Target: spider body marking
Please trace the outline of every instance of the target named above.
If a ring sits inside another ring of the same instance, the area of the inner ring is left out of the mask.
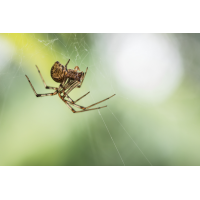
[[[79,81],[79,82],[83,79],[84,75],[84,73],[82,72],[77,72],[78,69],[80,71],[79,67],[77,65],[74,70],[70,69],[67,69],[67,66],[68,62],[65,67],[61,64],[60,63],[59,61],[55,62],[51,69],[51,75],[52,79],[56,82],[61,83],[67,79],[68,78],[72,80]]]
[[[37,94],[29,79],[27,75],[25,75],[31,86],[36,96],[36,97],[51,96],[58,94],[58,95],[62,100],[69,108],[73,113],[77,113],[81,112],[94,110],[106,107],[108,106],[105,106],[96,108],[88,109],[91,107],[109,99],[115,95],[115,94],[103,100],[89,106],[85,107],[76,104],[76,102],[86,96],[89,92],[82,96],[78,99],[75,101],[70,98],[68,94],[74,89],[76,88],[80,88],[86,75],[88,67],[85,72],[81,71],[79,67],[77,66],[73,69],[67,69],[67,66],[70,60],[70,58],[65,66],[64,66],[57,61],[58,62],[55,62],[51,69],[50,73],[53,80],[56,82],[60,83],[59,87],[53,87],[47,86],[42,76],[38,67],[36,66],[37,69],[43,82],[46,89],[53,89],[56,91],[53,93],[41,94]],[[83,110],[77,111],[71,107],[71,105],[76,107]]]

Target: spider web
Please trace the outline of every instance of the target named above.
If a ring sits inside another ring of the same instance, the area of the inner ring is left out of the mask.
[[[9,46],[9,52],[3,56],[8,59],[1,63],[0,72],[0,89],[1,93],[0,116],[0,128],[1,136],[0,146],[1,152],[7,152],[2,156],[1,165],[152,165],[152,160],[156,154],[159,159],[153,162],[158,164],[162,163],[161,155],[156,153],[159,147],[155,143],[151,137],[156,138],[149,134],[153,130],[149,130],[150,124],[158,120],[158,116],[149,121],[152,110],[148,106],[144,108],[144,104],[132,100],[129,89],[125,89],[121,85],[121,79],[124,78],[116,74],[115,63],[112,62],[113,56],[112,49],[105,45],[109,40],[111,36],[107,36],[103,34],[24,34],[6,35],[1,35],[2,41],[8,42],[3,46]],[[78,105],[87,106],[106,98],[114,94],[117,95],[99,105],[108,105],[108,107],[99,110],[73,114],[61,100],[57,97],[48,97],[36,98],[32,90],[25,77],[25,73],[32,83],[37,93],[41,94],[50,92],[53,90],[46,90],[38,73],[35,67],[36,63],[46,83],[49,86],[57,87],[59,85],[53,81],[50,76],[50,68],[56,60],[65,65],[69,58],[70,60],[68,67],[72,69],[78,65],[84,72],[88,66],[88,72],[81,89],[76,89],[70,93],[70,97],[75,100],[90,91],[90,94],[83,98]],[[123,66],[120,70],[126,70]],[[143,121],[148,123],[144,126]]]

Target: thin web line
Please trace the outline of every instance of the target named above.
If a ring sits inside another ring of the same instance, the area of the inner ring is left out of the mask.
[[[101,117],[107,130],[114,145],[117,151],[124,166],[125,166],[125,164],[119,151],[116,145],[110,132],[101,114],[99,110],[98,109],[99,114]]]
[[[143,155],[151,166],[152,166],[151,162],[150,162],[143,152],[137,144],[133,139],[129,133],[128,133],[124,127],[117,118],[114,114],[110,109],[109,106],[108,108],[115,118],[119,123],[124,130],[134,143],[139,150]]]

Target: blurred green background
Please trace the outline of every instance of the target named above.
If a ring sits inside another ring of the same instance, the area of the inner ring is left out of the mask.
[[[200,38],[200,34],[54,34],[0,34],[0,165],[143,165],[200,165]],[[81,89],[75,89],[70,96],[75,99],[90,91],[89,95],[82,99],[79,104],[85,106],[89,105],[115,94],[116,96],[100,104],[109,106],[99,110],[73,114],[58,96],[36,98],[24,74],[29,77],[37,93],[41,94],[51,92],[51,90],[46,90],[35,66],[37,64],[47,85],[56,87],[59,85],[51,79],[50,72],[51,67],[56,60],[65,65],[70,57],[69,69],[79,66],[84,72],[88,66],[88,72]]]

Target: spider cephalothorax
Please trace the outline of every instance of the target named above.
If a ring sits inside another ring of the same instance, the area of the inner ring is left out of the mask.
[[[57,61],[58,62],[55,62],[51,69],[51,76],[54,81],[60,83],[59,87],[58,88],[54,87],[51,87],[47,86],[37,66],[36,66],[39,73],[44,84],[46,89],[53,89],[56,91],[53,93],[41,94],[37,94],[29,79],[27,75],[26,76],[36,96],[37,97],[48,96],[52,96],[58,94],[59,96],[66,104],[71,110],[74,113],[82,112],[87,111],[98,109],[106,107],[106,106],[91,109],[87,109],[97,104],[107,100],[115,95],[115,94],[101,101],[86,107],[81,106],[76,104],[75,103],[87,95],[89,92],[84,95],[75,101],[70,98],[68,94],[74,89],[76,88],[80,88],[82,84],[88,69],[87,67],[86,72],[81,71],[77,65],[74,69],[67,69],[67,66],[70,60],[70,58],[65,66],[64,66]],[[72,105],[81,109],[83,109],[81,111],[77,111],[73,109],[70,105]],[[64,99],[67,98],[68,100]],[[79,71],[81,72],[76,72]]]

